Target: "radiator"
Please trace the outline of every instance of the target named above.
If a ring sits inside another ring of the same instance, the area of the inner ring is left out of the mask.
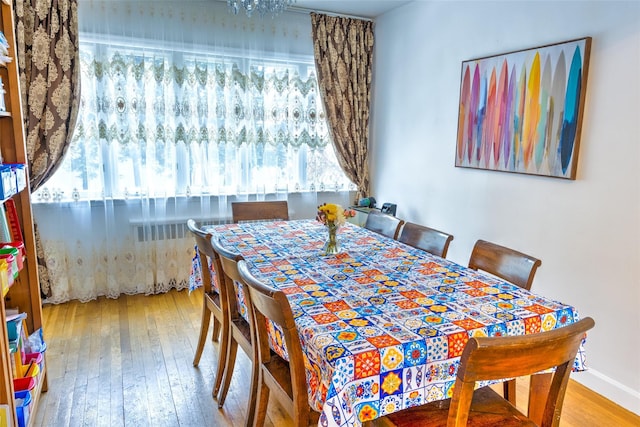
[[[176,220],[173,219],[167,222],[150,222],[143,224],[137,221],[133,225],[133,234],[138,242],[158,241],[180,239],[191,237],[186,224],[187,219]],[[220,219],[197,221],[200,226],[223,224],[231,222],[230,220]]]

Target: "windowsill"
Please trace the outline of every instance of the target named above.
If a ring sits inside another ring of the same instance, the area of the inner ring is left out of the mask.
[[[32,196],[32,204],[44,206],[48,205],[55,206],[71,206],[83,204],[89,204],[92,206],[100,206],[106,203],[112,203],[115,205],[123,205],[129,202],[143,200],[176,200],[180,199],[196,201],[207,197],[216,199],[222,197],[226,198],[230,202],[235,201],[258,200],[276,200],[279,193],[250,193],[231,195],[225,195],[203,194],[199,195],[155,196],[129,197],[127,198],[121,197],[98,199],[80,199],[75,201],[70,198],[66,198],[58,200],[49,199],[45,201]],[[289,197],[292,195],[303,195],[316,193],[320,195],[325,194],[344,193],[342,192],[355,193],[356,190],[320,190],[316,191],[308,190],[300,190],[298,191],[291,191],[280,193],[285,194]]]

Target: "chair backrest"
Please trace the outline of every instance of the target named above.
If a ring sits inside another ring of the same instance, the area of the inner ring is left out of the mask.
[[[230,319],[233,320],[239,319],[241,316],[239,309],[238,299],[235,287],[233,282],[240,282],[241,279],[238,270],[238,262],[243,259],[241,254],[231,251],[222,246],[218,238],[214,236],[211,240],[211,245],[218,256],[223,274],[219,275],[223,277],[219,282],[221,290],[221,294],[226,300],[230,314]],[[245,291],[245,303],[248,308],[251,306],[251,302]]]
[[[245,221],[272,220],[288,220],[289,218],[287,201],[253,201],[251,202],[232,202],[232,219],[234,223]]]
[[[218,284],[218,289],[220,289],[221,282],[218,278],[218,275],[222,274],[222,268],[220,264],[220,260],[213,248],[211,242],[212,238],[212,234],[201,229],[193,219],[188,219],[187,224],[187,228],[194,236],[200,259],[202,280],[203,284],[203,289],[205,293],[212,293],[212,279],[209,268],[208,259],[212,260],[214,270],[216,273],[216,280]]]
[[[476,381],[494,380],[530,375],[555,367],[542,418],[541,427],[554,427],[558,425],[568,381],[577,352],[587,330],[591,329],[596,324],[592,318],[588,317],[573,324],[546,332],[519,336],[487,337],[470,338],[462,354],[448,416],[448,425],[466,426]]]
[[[483,270],[510,282],[529,291],[536,271],[541,264],[541,260],[506,247],[482,240],[478,240],[474,246],[469,262],[469,267],[476,270]]]
[[[400,228],[404,222],[396,217],[391,215],[385,214],[378,211],[372,210],[368,214],[364,227],[367,229],[394,239],[397,238]]]
[[[259,359],[262,365],[269,364],[272,357],[279,357],[270,351],[266,319],[268,319],[281,328],[289,358],[289,365],[293,400],[290,408],[286,408],[289,413],[297,414],[309,411],[306,388],[307,389],[303,355],[300,340],[290,304],[284,292],[271,287],[263,283],[252,274],[245,261],[238,262],[238,268],[242,282],[248,289],[251,297],[253,313],[252,320],[252,325],[257,342]]]
[[[409,222],[406,222],[403,226],[398,239],[401,242],[420,249],[440,257],[445,258],[450,244],[454,237],[449,234],[427,227]]]

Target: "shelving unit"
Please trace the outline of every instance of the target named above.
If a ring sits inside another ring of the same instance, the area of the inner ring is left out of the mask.
[[[23,269],[0,304],[1,327],[0,346],[0,404],[7,404],[11,409],[12,425],[17,425],[9,346],[6,322],[6,308],[18,308],[20,312],[27,312],[27,335],[42,327],[42,306],[41,302],[34,229],[30,195],[30,186],[27,178],[26,188],[13,196],[22,230],[26,252]],[[0,112],[0,149],[5,163],[27,163],[26,148],[17,64],[13,14],[11,5],[1,2],[0,7],[1,30],[5,36],[10,46],[10,55],[14,59],[5,67],[0,67],[0,75],[6,92],[5,96],[6,112]],[[34,420],[40,393],[47,390],[46,361],[39,381],[32,393],[31,415],[30,421]]]

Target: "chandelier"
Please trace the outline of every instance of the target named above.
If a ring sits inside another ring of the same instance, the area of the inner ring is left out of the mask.
[[[247,16],[251,16],[256,10],[262,18],[266,14],[271,14],[276,15],[284,11],[289,6],[293,4],[296,0],[227,0],[227,4],[234,14],[238,14],[241,9],[245,10]]]

